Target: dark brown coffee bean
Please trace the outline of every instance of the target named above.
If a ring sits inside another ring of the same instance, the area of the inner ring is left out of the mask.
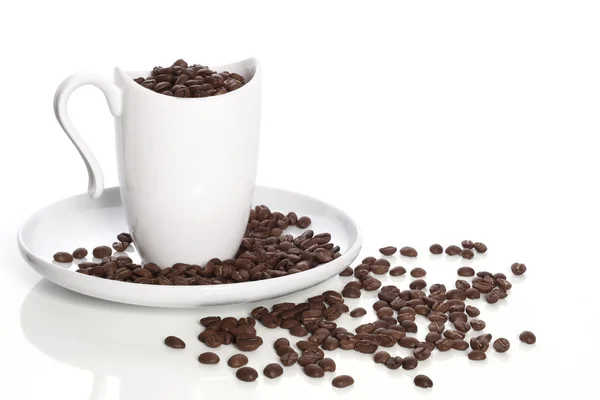
[[[513,263],[511,266],[511,270],[514,275],[518,275],[516,276],[522,275],[526,272],[527,268],[525,264],[519,263]]]
[[[361,307],[359,307],[354,309],[350,312],[350,316],[354,318],[362,317],[363,316],[367,313],[365,309]]]
[[[180,349],[184,349],[186,346],[185,342],[179,338],[175,336],[169,336],[164,339],[165,346],[166,345],[171,348]]]
[[[460,254],[465,259],[472,259],[474,256],[474,254],[472,250],[468,249],[463,249]]]
[[[357,343],[357,339],[353,337],[343,337],[339,338],[339,347],[343,350],[354,350]]]
[[[171,82],[167,81],[163,81],[156,83],[156,84],[153,88],[154,91],[160,93],[166,90],[168,90],[172,88],[172,86]]]
[[[484,321],[476,319],[474,319],[470,321],[470,324],[473,330],[476,331],[480,331],[486,328],[486,324]]]
[[[417,387],[424,388],[430,388],[434,385],[432,381],[428,376],[424,375],[416,375],[414,379],[414,383]]]
[[[204,338],[204,342],[207,346],[211,348],[215,348],[220,347],[223,343],[224,345],[224,335],[220,335],[219,333],[214,333],[216,334],[209,335]],[[238,342],[238,349],[239,347],[239,340]]]
[[[444,323],[432,322],[428,325],[428,330],[431,332],[436,332],[442,334],[445,329]]]
[[[410,356],[403,358],[402,368],[406,370],[410,370],[415,369],[418,365],[418,361],[415,357],[411,356]]]
[[[330,358],[324,358],[317,364],[326,372],[335,372],[336,368],[336,364],[334,360]]]
[[[470,340],[470,345],[473,350],[476,350],[484,352],[488,350],[491,338],[491,334],[490,336],[486,335],[482,335],[480,336],[472,337]]]
[[[462,247],[466,249],[473,249],[474,247],[474,243],[470,240],[463,240],[461,243]]]
[[[454,322],[454,325],[455,329],[461,332],[465,333],[471,330],[471,326],[466,322],[461,320],[458,320]]]
[[[339,346],[339,341],[337,338],[333,337],[327,337],[323,342],[321,346],[323,350],[332,351],[338,348]]]
[[[127,243],[119,242],[115,242],[112,244],[112,248],[117,252],[124,252],[129,246],[129,244]]]
[[[55,261],[65,263],[69,263],[73,261],[73,255],[67,252],[56,252],[53,257]]]
[[[473,281],[472,287],[481,293],[485,294],[490,293],[493,289],[493,285],[490,283],[482,281],[475,281],[475,278]]]
[[[283,374],[283,369],[279,364],[275,363],[270,363],[264,368],[263,373],[267,378],[273,379],[277,378]]]
[[[473,288],[468,288],[470,289],[465,290],[465,295],[466,295],[468,299],[479,299],[480,297],[480,293],[477,289]]]
[[[434,343],[439,352],[445,352],[451,350],[453,347],[453,340],[447,339],[448,338],[443,338]]]
[[[451,300],[454,299],[462,300],[462,301],[466,300],[466,295],[464,291],[456,289],[455,289],[448,291],[446,294],[447,299]]]
[[[386,351],[380,351],[376,353],[375,352],[373,359],[375,363],[381,364],[385,364],[390,358],[390,354]]]
[[[145,79],[140,85],[148,89],[153,89],[156,83],[156,80],[154,79]]]
[[[302,351],[306,351],[308,349],[313,349],[317,347],[318,347],[318,343],[303,340],[301,341],[296,342],[296,346]]]
[[[395,370],[400,368],[401,367],[403,362],[403,358],[399,356],[395,356],[397,357],[389,357],[384,363],[388,369]]]
[[[507,291],[511,289],[512,288],[512,284],[508,281],[505,279],[501,278],[497,278],[496,280],[498,287],[504,291]]]
[[[308,333],[307,329],[300,325],[290,328],[289,333],[293,336],[302,337],[308,335]]]
[[[295,225],[299,228],[304,229],[311,225],[312,222],[310,218],[306,216],[305,216],[298,218],[298,219]]]
[[[111,256],[112,252],[111,248],[107,246],[99,246],[93,249],[93,256],[97,258],[103,258]]]
[[[487,250],[487,246],[484,244],[479,242],[475,242],[473,245],[474,249],[479,253],[485,253]]]
[[[413,268],[410,273],[411,276],[414,277],[420,278],[426,276],[426,270],[422,269],[424,268],[417,267],[415,268]]]
[[[382,265],[377,265],[375,264],[371,266],[370,270],[373,274],[380,275],[386,274],[388,271],[389,267]]]
[[[133,275],[140,277],[152,278],[152,274],[148,269],[141,267],[133,270]]]
[[[382,307],[377,310],[377,315],[380,319],[383,317],[389,316],[393,316],[394,314],[394,310],[389,307]]]
[[[251,382],[255,381],[258,377],[258,374],[256,370],[250,367],[242,367],[236,371],[236,377],[240,380],[246,382]]]
[[[418,252],[413,248],[409,246],[405,246],[400,249],[400,254],[406,257],[416,257],[418,254]]]
[[[373,291],[379,289],[381,286],[381,282],[377,279],[373,277],[369,276],[366,276],[362,281],[364,289],[364,290],[369,291]]]
[[[464,291],[466,296],[466,290],[470,289],[470,285],[467,281],[463,280],[456,280],[455,285],[456,289]]]
[[[433,254],[437,255],[442,254],[443,250],[442,246],[439,244],[432,244],[429,248],[430,252]]]
[[[472,350],[472,351],[468,353],[468,357],[470,360],[477,361],[485,360],[486,359],[486,355],[483,351],[477,350]]]
[[[499,338],[494,341],[493,346],[496,351],[500,353],[504,353],[510,349],[510,343],[507,339],[503,338]]]
[[[523,331],[519,336],[520,341],[527,344],[534,344],[536,341],[536,335],[529,331]]]
[[[256,336],[252,334],[243,334],[236,337],[236,347],[240,350],[246,352],[254,351],[260,347],[263,343],[261,336]]]
[[[455,245],[451,245],[447,247],[445,251],[446,254],[452,256],[460,254],[462,250],[461,248]]]
[[[466,267],[462,267],[458,268],[457,273],[459,276],[466,277],[471,277],[475,275],[475,272],[473,268],[464,266]]]
[[[248,362],[248,357],[242,354],[236,354],[232,356],[231,356],[228,361],[227,363],[229,367],[234,368],[239,368],[247,364]]]
[[[379,249],[380,253],[386,256],[391,256],[396,253],[397,249],[396,247],[392,246],[387,246]]]
[[[310,363],[312,364],[309,364],[304,367],[304,374],[312,378],[320,378],[324,376],[324,371],[320,366],[315,363]]]
[[[118,241],[131,244],[133,241],[132,236],[128,233],[124,232],[117,235],[117,239]]]
[[[72,254],[73,258],[77,259],[81,259],[86,257],[88,254],[88,253],[87,249],[83,248],[80,247],[80,248],[75,249]]]
[[[427,285],[426,281],[422,279],[416,279],[410,283],[409,288],[413,290],[421,290],[428,286]]]
[[[389,274],[392,276],[399,276],[403,275],[407,272],[405,268],[401,266],[399,266],[392,268],[389,272]]]
[[[207,327],[212,324],[216,322],[220,322],[221,321],[221,317],[215,316],[211,316],[203,318],[200,320],[200,324],[205,327]]]
[[[344,388],[350,386],[354,384],[354,380],[351,376],[347,375],[339,375],[332,380],[332,385],[337,388]]]
[[[498,302],[501,298],[501,297],[498,291],[494,289],[492,291],[487,294],[486,293],[485,300],[490,304],[494,304]]]
[[[280,360],[283,365],[287,367],[288,366],[294,365],[298,360],[299,356],[297,352],[293,351],[292,352],[288,352],[280,356]]]
[[[480,310],[474,306],[468,305],[466,307],[466,312],[468,316],[472,318],[476,317],[480,315]]]
[[[274,343],[274,349],[276,350],[281,347],[289,347],[290,345],[290,343],[288,339],[284,338],[278,338]]]
[[[204,352],[198,357],[198,361],[203,364],[217,364],[221,361],[218,355],[212,352]]]
[[[398,343],[401,347],[408,348],[416,348],[419,343],[419,340],[413,337],[406,336],[399,340]]]
[[[341,276],[352,276],[354,271],[351,267],[347,267],[338,275]]]
[[[447,322],[448,318],[444,313],[437,311],[432,311],[427,317],[431,322],[435,322],[437,323],[444,324]]]
[[[377,259],[374,257],[370,256],[368,257],[367,257],[362,260],[362,264],[365,264],[369,266],[373,264]]]
[[[453,340],[464,339],[465,337],[465,333],[455,330],[447,330],[442,334],[448,339]]]
[[[241,84],[245,84],[245,79],[240,75],[236,73],[229,73],[229,78],[234,79],[241,83]]]

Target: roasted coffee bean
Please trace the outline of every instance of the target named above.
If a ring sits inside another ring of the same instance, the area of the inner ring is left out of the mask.
[[[472,337],[470,340],[470,345],[473,350],[478,350],[484,352],[488,350],[491,338],[490,336],[486,335],[480,335],[482,336]]]
[[[115,242],[112,244],[112,248],[117,252],[124,252],[129,246],[129,244],[128,243],[120,242]]]
[[[375,363],[380,364],[385,364],[390,358],[390,354],[386,351],[380,351],[376,353],[375,352],[373,359]]]
[[[510,349],[510,343],[507,339],[503,338],[499,338],[494,341],[493,346],[496,351],[500,353],[504,353]]]
[[[323,350],[332,351],[339,347],[339,341],[337,338],[333,337],[327,337],[323,342],[321,346]]]
[[[311,225],[311,221],[312,222],[310,218],[306,216],[302,216],[304,217],[300,217],[296,223],[296,226],[299,228],[304,229]]]
[[[461,332],[465,333],[471,330],[471,326],[466,322],[462,320],[456,320],[454,323],[454,325],[455,329]]]
[[[480,297],[480,293],[477,289],[473,288],[468,288],[470,289],[465,290],[465,295],[466,295],[468,299],[479,299]]]
[[[479,242],[475,242],[473,245],[474,249],[479,253],[485,253],[487,250],[487,246],[484,244]]]
[[[86,257],[88,254],[88,253],[87,249],[83,248],[80,247],[80,248],[75,249],[72,254],[73,258],[77,259],[81,259]]]
[[[330,358],[324,358],[317,364],[326,372],[335,372],[336,368],[336,364],[334,360]]]
[[[414,277],[420,278],[425,276],[427,271],[422,268],[418,267],[415,268],[413,268],[410,273],[411,276]]]
[[[416,348],[419,343],[419,340],[413,337],[406,336],[399,340],[398,343],[401,347],[408,348]]]
[[[353,337],[342,337],[344,338],[339,338],[339,347],[343,350],[354,350],[357,343],[357,339]]]
[[[354,277],[358,279],[360,279],[367,276],[370,272],[370,266],[369,269],[356,267],[354,270]]]
[[[439,352],[445,352],[451,350],[453,347],[453,340],[447,339],[448,338],[443,338],[434,343]]]
[[[263,343],[262,337],[249,334],[243,334],[236,337],[236,347],[240,350],[246,352],[254,351],[260,347]]]
[[[456,280],[455,285],[456,289],[464,291],[466,295],[466,290],[470,289],[470,285],[467,281],[463,280]]]
[[[379,266],[390,267],[391,265],[389,261],[385,259],[377,259],[372,265],[371,263],[371,267],[375,266]]]
[[[236,377],[240,380],[246,382],[251,382],[255,381],[258,377],[258,374],[256,370],[250,367],[241,367],[243,368],[239,368],[236,372]]]
[[[442,254],[443,250],[443,247],[439,244],[435,243],[437,244],[432,244],[429,248],[430,252],[437,255]]]
[[[400,249],[400,254],[406,257],[416,257],[418,254],[418,252],[413,248],[409,246],[405,246]]]
[[[510,282],[505,279],[501,278],[497,278],[496,280],[498,287],[502,290],[506,292],[512,288],[512,284]]]
[[[457,274],[460,276],[465,277],[471,277],[475,275],[475,272],[473,268],[464,266],[466,267],[461,267],[457,270]]]
[[[452,256],[460,254],[462,250],[461,248],[455,245],[450,245],[445,249],[445,253],[448,255]]]
[[[452,347],[454,350],[463,351],[467,350],[469,348],[469,344],[466,340],[462,339],[455,339],[457,340],[452,340]]]
[[[296,346],[302,351],[306,351],[308,349],[313,349],[319,346],[318,345],[317,343],[303,340],[301,341],[296,342]]]
[[[280,360],[283,365],[286,366],[290,366],[295,364],[298,360],[299,356],[297,352],[293,351],[284,354],[280,356]]]
[[[394,310],[389,307],[382,307],[377,310],[377,315],[380,319],[383,317],[389,316],[393,316],[394,314]]]
[[[469,305],[467,305],[465,310],[468,316],[472,318],[476,317],[480,315],[480,310],[476,307]]]
[[[267,378],[273,379],[277,378],[283,374],[283,369],[279,364],[275,363],[270,363],[264,368],[263,373]]]
[[[491,283],[483,281],[475,281],[475,278],[474,281],[472,285],[472,287],[481,293],[485,294],[489,293],[493,290],[493,286]]]
[[[332,385],[337,388],[344,388],[350,386],[354,384],[354,380],[351,376],[347,375],[339,375],[332,380]]]
[[[426,281],[422,279],[416,279],[410,283],[409,288],[413,290],[421,290],[428,286],[427,285]]]
[[[407,272],[405,268],[401,266],[399,266],[392,268],[389,272],[389,274],[392,276],[399,276],[403,275]]]
[[[179,338],[175,336],[169,336],[165,338],[164,343],[169,347],[177,349],[184,349],[186,346],[185,342]]]
[[[428,326],[429,331],[432,332],[436,332],[442,334],[445,329],[445,327],[444,323],[435,322],[431,322]]]
[[[493,290],[486,294],[485,299],[489,304],[493,304],[497,303],[500,299],[499,291]]]
[[[219,356],[216,354],[212,352],[204,352],[198,357],[198,361],[203,364],[218,364],[220,360]]]
[[[409,333],[417,333],[418,329],[418,327],[416,323],[412,321],[408,320],[404,320],[406,321],[403,321],[399,324]]]
[[[278,338],[274,343],[274,349],[276,350],[280,347],[289,347],[290,345],[290,343],[288,339],[284,338]]]
[[[455,330],[445,330],[443,334],[447,339],[456,340],[465,338],[465,333]]]
[[[424,375],[416,375],[414,379],[414,383],[417,387],[424,388],[430,388],[434,385],[432,381],[428,376]]]
[[[536,335],[529,331],[523,331],[519,336],[520,341],[527,344],[534,344],[536,341]]]
[[[247,364],[248,362],[248,357],[242,354],[236,354],[232,356],[231,356],[228,361],[227,363],[229,367],[234,368],[239,368]]]
[[[473,330],[476,331],[480,331],[486,328],[486,324],[484,321],[476,319],[474,319],[470,321],[470,324]]]
[[[308,335],[308,333],[307,329],[300,325],[296,326],[293,326],[289,331],[292,336],[302,337]]]
[[[415,357],[411,356],[410,356],[403,358],[402,368],[406,370],[410,370],[415,369],[418,365],[418,361]]]
[[[396,253],[397,249],[396,247],[392,246],[387,246],[379,249],[380,253],[386,256],[391,256]]]
[[[342,290],[342,295],[346,298],[360,298],[361,296],[361,290],[357,288],[353,287],[347,287]]]
[[[64,263],[68,263],[72,262],[74,257],[70,253],[66,252],[56,252],[53,257],[55,261]]]
[[[394,356],[396,357],[391,357],[386,360],[385,364],[387,368],[393,370],[398,369],[402,366],[403,360],[403,358],[399,356]]]
[[[445,313],[437,311],[434,311],[429,314],[428,314],[427,318],[432,322],[441,323],[439,324],[444,324],[447,322],[448,318],[445,314]]]
[[[351,267],[347,267],[338,275],[341,276],[352,276],[354,271]]]
[[[466,249],[473,249],[474,247],[474,243],[470,240],[463,240],[461,243],[462,247]]]
[[[95,248],[94,248],[92,253],[94,257],[98,258],[102,258],[111,256],[112,252],[111,248],[107,246],[99,246]]]
[[[381,286],[381,282],[377,279],[373,277],[369,276],[366,276],[362,281],[364,289],[367,291],[373,291],[379,289]]]
[[[442,337],[440,333],[436,332],[429,332],[426,336],[425,341],[430,343],[434,343],[441,339]]]
[[[221,321],[221,317],[215,316],[210,316],[208,317],[203,318],[200,320],[200,324],[205,327],[207,327],[216,322],[220,322]]]
[[[519,263],[513,263],[511,266],[511,270],[514,275],[518,275],[516,276],[522,275],[526,272],[527,268],[525,264]]]
[[[465,259],[472,259],[474,256],[474,254],[472,250],[468,249],[463,249],[460,254]]]
[[[304,367],[304,374],[312,378],[320,378],[324,376],[324,370],[318,365],[314,363],[310,363],[312,364],[309,364]]]
[[[486,355],[485,352],[478,350],[472,350],[472,351],[468,353],[468,357],[470,360],[477,361],[485,360],[486,359]]]
[[[373,264],[370,269],[370,271],[374,274],[379,275],[383,275],[387,273],[389,268],[389,267],[383,265],[379,265]]]
[[[447,299],[451,300],[454,299],[462,300],[462,301],[466,300],[466,295],[464,291],[456,289],[455,289],[448,291],[446,294]]]
[[[370,256],[368,257],[367,257],[362,260],[362,264],[365,264],[369,266],[373,264],[377,259],[374,257]]]
[[[359,307],[354,309],[350,312],[350,316],[354,318],[362,317],[363,316],[367,313],[365,309],[361,307]]]

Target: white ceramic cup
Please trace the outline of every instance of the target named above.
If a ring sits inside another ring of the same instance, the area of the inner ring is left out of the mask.
[[[72,91],[83,85],[90,84],[102,89],[115,120],[117,160],[122,200],[129,228],[142,260],[147,263],[152,262],[164,267],[180,262],[198,264],[203,263],[214,257],[226,259],[235,255],[245,230],[254,191],[258,154],[261,108],[261,67],[256,59],[250,59],[213,68],[218,71],[236,72],[245,78],[246,84],[235,91],[219,96],[200,98],[177,98],[156,93],[137,84],[133,78],[150,76],[150,72],[125,72],[115,67],[114,83],[99,75],[88,73],[78,73],[66,78],[58,88],[54,100],[54,107],[56,118],[83,158],[89,174],[88,195],[97,199],[103,192],[103,173],[97,161],[74,127],[67,113],[67,103]]]

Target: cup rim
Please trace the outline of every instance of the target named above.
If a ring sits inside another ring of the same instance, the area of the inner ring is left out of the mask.
[[[255,86],[257,78],[261,73],[261,65],[258,59],[254,57],[248,57],[248,58],[235,62],[225,63],[215,67],[215,71],[223,67],[221,66],[231,66],[239,64],[250,63],[256,68],[251,79],[240,88],[236,90],[220,96],[213,96],[193,98],[184,98],[172,96],[166,96],[143,87],[135,82],[131,74],[139,72],[132,70],[126,71],[119,67],[114,68],[115,73],[123,78],[125,85],[128,85],[130,89],[142,92],[146,94],[161,96],[164,99],[171,99],[177,101],[184,101],[188,102],[195,101],[208,101],[211,99],[215,99],[230,98],[239,92],[246,91]],[[147,71],[145,75],[149,75],[152,71]]]

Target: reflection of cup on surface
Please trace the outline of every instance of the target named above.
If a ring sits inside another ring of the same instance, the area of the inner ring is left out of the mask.
[[[115,117],[117,159],[122,200],[129,228],[143,261],[156,263],[164,267],[179,262],[201,264],[214,257],[225,259],[233,257],[243,236],[253,196],[258,156],[261,107],[261,69],[257,60],[249,59],[233,64],[221,66],[216,70],[235,72],[243,76],[247,83],[238,90],[219,96],[200,98],[177,98],[156,93],[137,84],[132,78],[150,76],[150,72],[126,72],[115,68],[115,84],[96,74],[80,73],[68,77],[57,89],[54,105],[57,119],[84,159],[90,178],[88,192],[91,197],[98,198],[103,192],[103,174],[98,162],[73,126],[67,112],[67,101],[73,91],[82,85],[91,84],[101,89],[107,98],[110,110]]]

